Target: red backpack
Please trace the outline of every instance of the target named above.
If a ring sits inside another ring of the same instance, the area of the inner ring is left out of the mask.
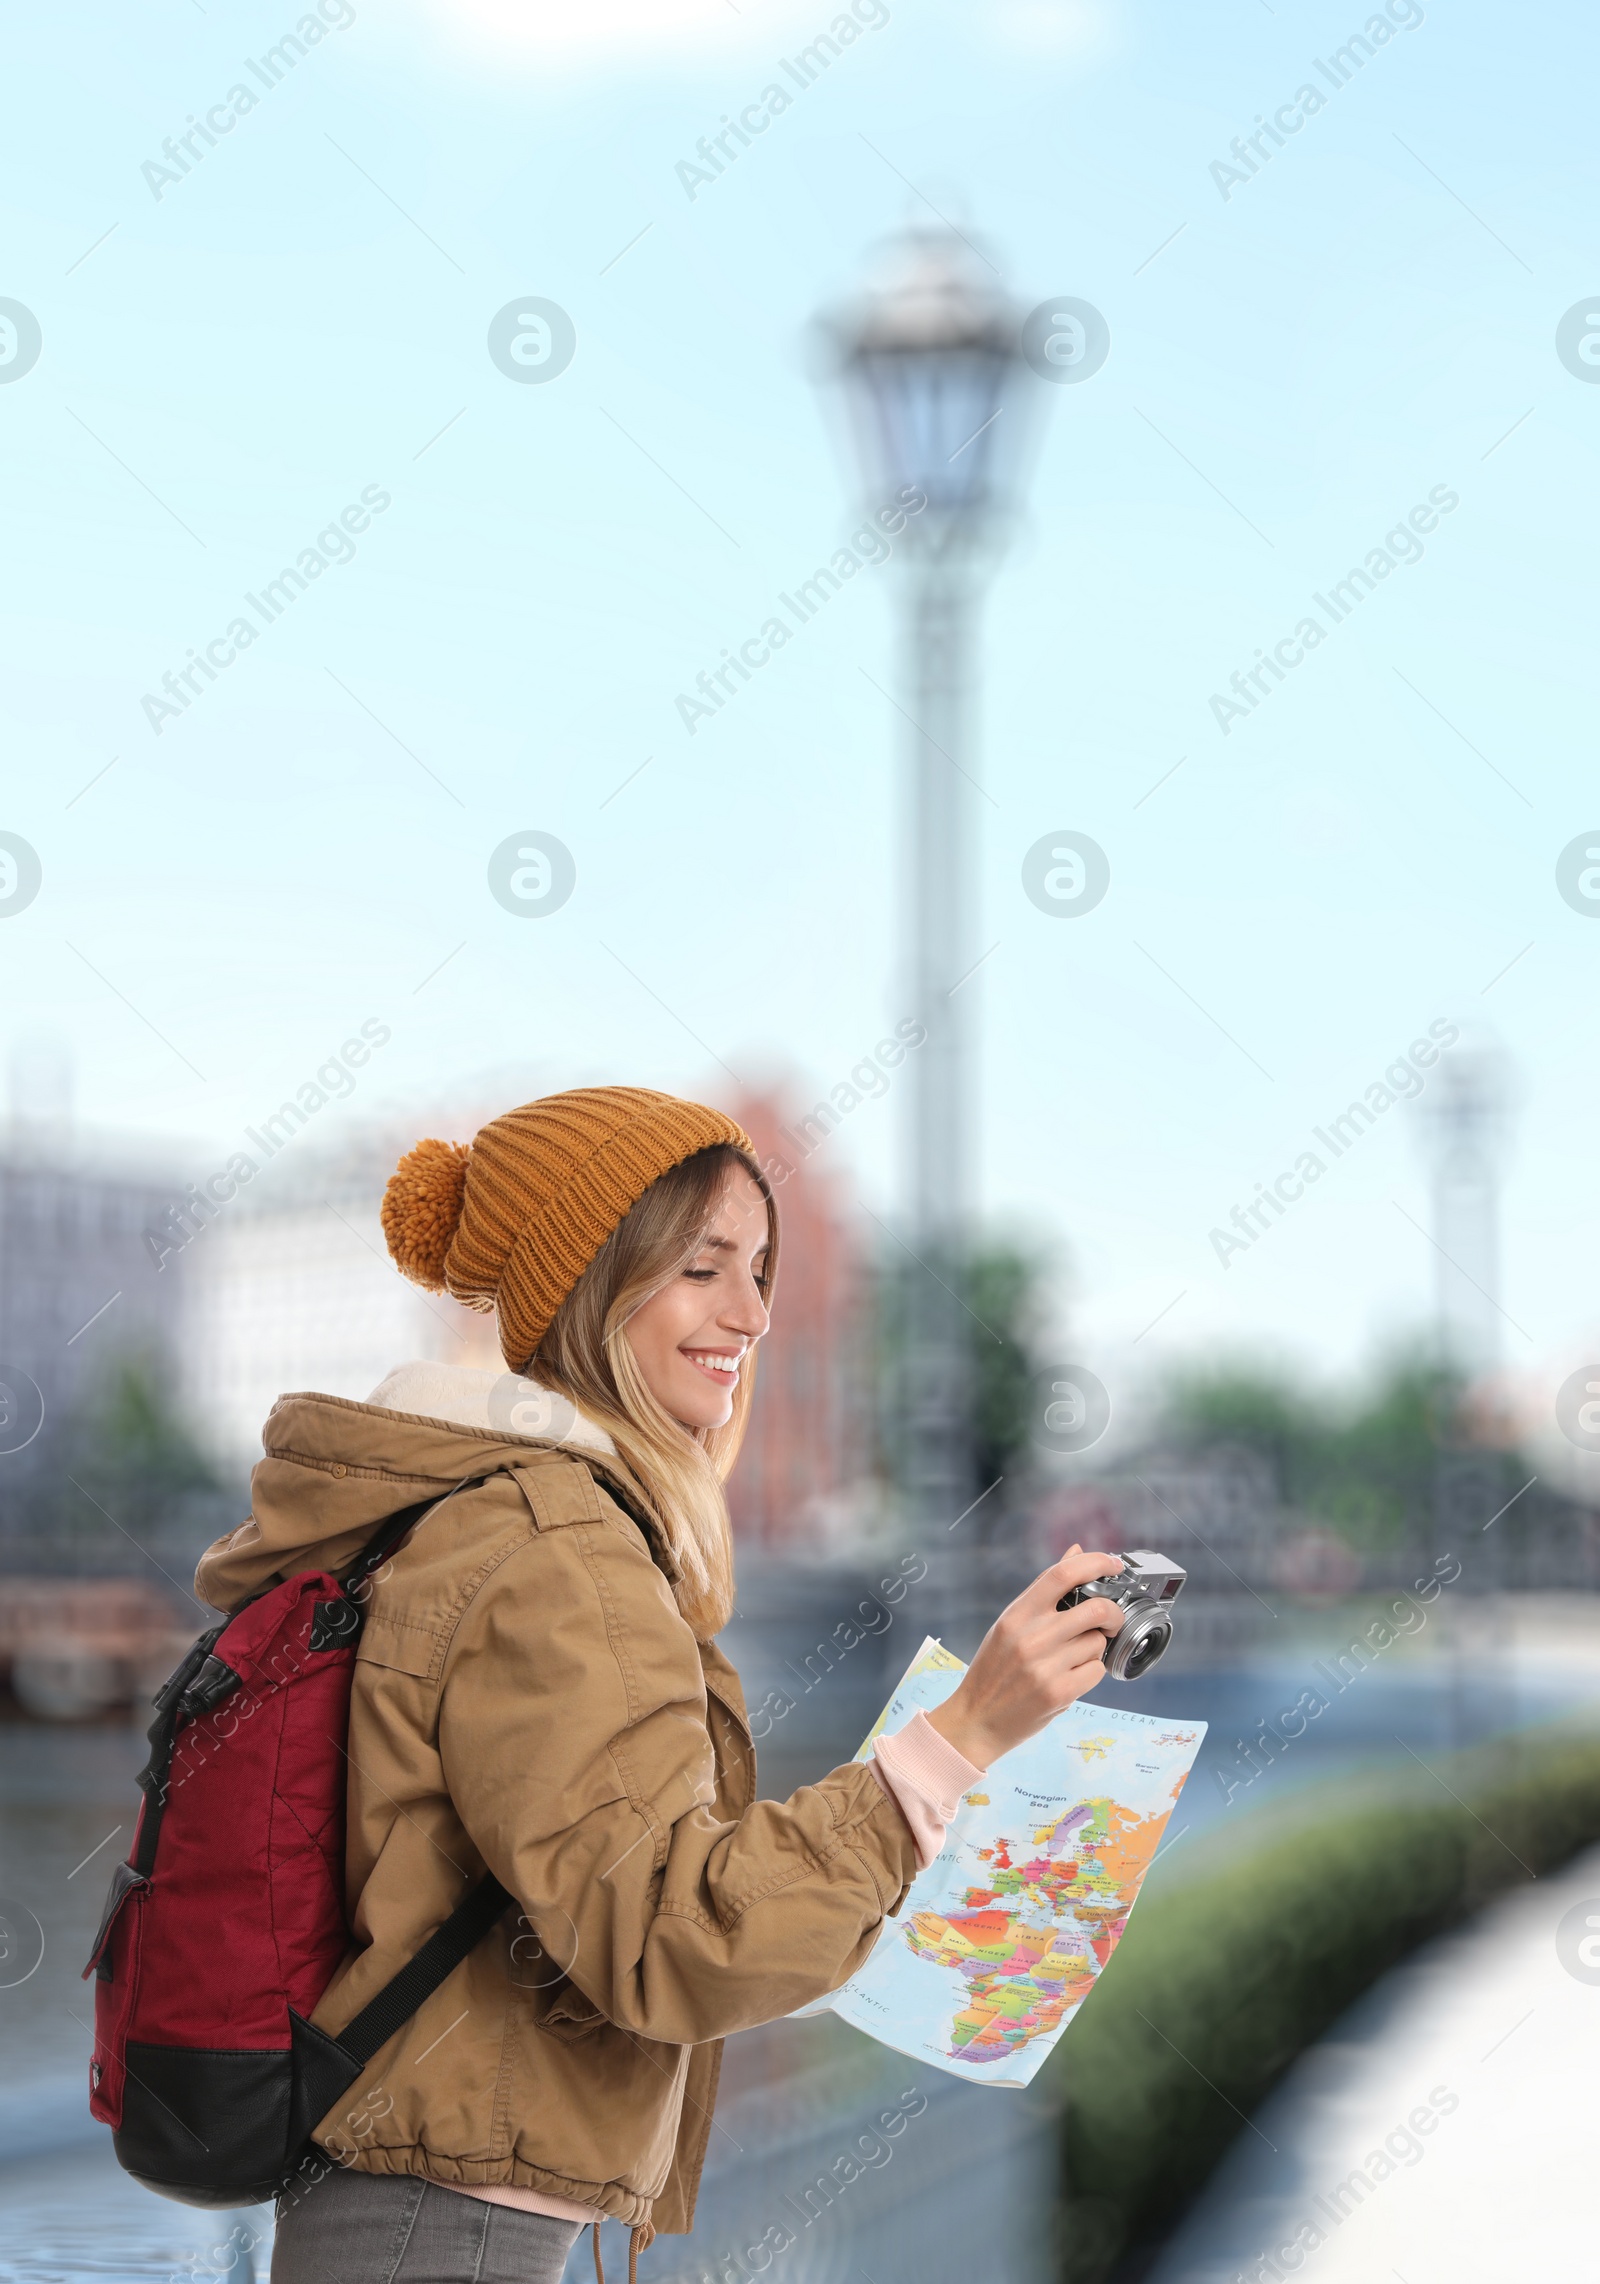
[[[96,1976],[96,2041],[90,2070],[92,2115],[111,2126],[119,2163],[146,2187],[192,2205],[230,2207],[272,2198],[310,2155],[310,2134],[385,2043],[467,1955],[512,1901],[507,1890],[486,1874],[409,1961],[335,2038],[313,2027],[308,2018],[352,1945],[343,1902],[348,1713],[357,1644],[372,1576],[435,1501],[389,1518],[342,1582],[325,1572],[301,1573],[260,1595],[199,1639],[158,1694],[132,1854],[115,1872],[88,1967]]]

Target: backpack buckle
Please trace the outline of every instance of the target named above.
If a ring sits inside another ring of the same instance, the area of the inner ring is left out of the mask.
[[[152,1703],[158,1714],[164,1714],[185,1695],[191,1682],[207,1662],[220,1662],[210,1659],[210,1653],[224,1629],[224,1624],[219,1624],[193,1642],[177,1667],[153,1698]]]
[[[191,1719],[196,1718],[212,1709],[241,1684],[241,1676],[216,1655],[208,1654],[204,1659],[195,1677],[183,1691],[179,1700],[179,1713]]]

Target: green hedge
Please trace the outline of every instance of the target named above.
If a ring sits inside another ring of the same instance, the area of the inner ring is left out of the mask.
[[[1248,1826],[1205,1836],[1200,1871],[1180,1885],[1161,1880],[1135,1911],[1128,1934],[1058,2051],[1046,2087],[1062,2105],[1064,2144],[1061,2274],[1072,2284],[1104,2284],[1127,2253],[1161,2239],[1283,2072],[1387,1969],[1499,1891],[1554,1866],[1600,1838],[1600,1741],[1566,1731],[1541,1731],[1429,1763],[1436,1776],[1384,1784],[1381,1797],[1332,1786],[1319,1804],[1295,1803],[1296,1827],[1251,1839]]]

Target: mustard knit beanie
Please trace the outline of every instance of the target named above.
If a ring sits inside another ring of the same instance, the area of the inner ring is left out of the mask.
[[[516,1108],[487,1123],[469,1146],[424,1139],[402,1159],[386,1190],[380,1215],[390,1254],[404,1274],[428,1290],[446,1293],[481,1312],[497,1311],[502,1352],[513,1371],[525,1370],[558,1309],[615,1228],[655,1180],[702,1149],[728,1143],[754,1157],[751,1140],[734,1120],[713,1109],[644,1088],[602,1087],[568,1091]]]

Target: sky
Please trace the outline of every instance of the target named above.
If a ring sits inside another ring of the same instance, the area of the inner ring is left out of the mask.
[[[1503,1358],[1536,1413],[1600,1346],[1595,1020],[1600,903],[1557,881],[1562,850],[1600,831],[1588,669],[1600,370],[1575,350],[1594,276],[1593,16],[1393,0],[1347,84],[1320,67],[1369,17],[1338,3],[857,0],[854,40],[708,185],[684,163],[835,17],[823,0],[594,0],[581,11],[495,0],[328,0],[293,68],[251,70],[300,21],[291,8],[161,0],[136,12],[91,3],[15,21],[0,291],[0,451],[5,467],[3,830],[38,858],[0,858],[0,1046],[70,1050],[84,1122],[172,1138],[199,1174],[370,1021],[392,1035],[317,1130],[472,1091],[490,1069],[522,1095],[607,1080],[713,1094],[783,1071],[806,1100],[837,1084],[906,1010],[896,665],[900,565],[868,568],[713,720],[686,727],[676,699],[859,525],[860,493],[810,330],[898,230],[950,221],[987,251],[1021,310],[1069,293],[1103,313],[1111,353],[1082,386],[1034,390],[1040,432],[1024,501],[985,600],[978,817],[981,1207],[1059,1263],[1063,1339],[1115,1389],[1168,1361],[1251,1351],[1338,1376],[1426,1321],[1432,1280],[1426,1162],[1415,1108],[1399,1102],[1243,1251],[1211,1236],[1435,1024],[1502,1052],[1514,1094],[1503,1203]],[[901,1075],[825,1146],[880,1214],[902,1197],[907,1088]],[[1061,919],[1023,892],[1026,851],[1067,830],[1105,850],[1111,887],[1092,913]],[[537,831],[571,851],[574,891],[543,918],[504,908],[490,890],[492,853]],[[490,354],[492,320],[534,295],[570,325],[571,362],[545,385],[522,386]],[[1244,712],[1212,702],[1311,613],[1325,636]],[[225,631],[323,533],[327,567],[244,648]],[[1315,600],[1399,529],[1392,568],[1341,621]],[[210,642],[236,653],[178,709],[161,683]]]

